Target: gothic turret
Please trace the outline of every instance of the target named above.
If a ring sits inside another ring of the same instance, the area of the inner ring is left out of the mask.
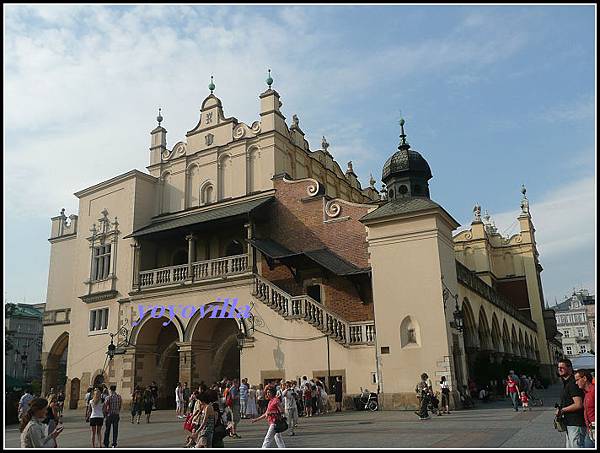
[[[432,176],[430,168],[426,160],[416,151],[410,149],[410,144],[407,142],[404,127],[405,121],[401,118],[400,123],[401,128],[400,143],[398,147],[398,151],[389,158],[384,165],[382,173],[382,181],[387,187],[388,199],[392,200],[398,198],[411,197],[415,196],[422,197],[430,197],[428,181]]]

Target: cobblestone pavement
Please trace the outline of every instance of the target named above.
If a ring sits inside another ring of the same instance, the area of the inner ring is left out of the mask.
[[[420,421],[411,411],[384,411],[373,413],[352,411],[309,418],[300,418],[296,436],[290,437],[284,432],[284,440],[287,447],[478,447],[538,447],[564,447],[564,435],[555,431],[552,424],[554,403],[558,398],[559,386],[554,386],[543,392],[545,407],[535,407],[529,412],[513,412],[509,400],[504,400],[478,405],[474,409],[458,411],[442,416],[434,416],[430,420]],[[175,418],[174,411],[157,411],[152,416],[152,422],[131,425],[129,413],[123,413],[119,429],[119,447],[182,447],[185,435],[182,426],[182,421]],[[84,423],[82,411],[67,411],[64,418],[65,429],[59,438],[59,446],[64,447],[90,447],[90,428]],[[253,424],[248,420],[242,420],[238,430],[242,439],[225,439],[226,447],[239,448],[260,447],[267,427],[264,421]],[[19,432],[14,424],[5,428],[5,447],[19,447]]]

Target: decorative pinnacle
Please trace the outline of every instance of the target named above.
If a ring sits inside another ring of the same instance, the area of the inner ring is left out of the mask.
[[[271,76],[271,71],[272,70],[268,69],[268,78],[266,80],[267,86],[268,84],[269,89],[271,89],[271,86],[273,82],[273,78]]]
[[[328,142],[327,143],[326,139],[324,135],[322,138],[322,149],[326,152],[328,152],[328,147],[330,146]]]
[[[159,108],[158,111],[158,115],[156,119],[157,119],[158,125],[159,126],[160,126],[162,121],[163,121],[163,118],[161,114],[161,108]]]
[[[477,203],[476,203],[473,209],[474,215],[474,221],[476,222],[480,222],[481,220],[481,206]]]
[[[521,189],[521,193],[522,193],[524,198],[526,198],[526,188],[524,184],[522,184]]]
[[[407,150],[410,148],[410,144],[406,141],[406,135],[404,129],[405,120],[402,117],[399,122],[399,123],[401,127],[400,143],[398,147],[399,150]]]
[[[375,185],[376,181],[373,177],[372,173],[370,173],[370,178],[369,183],[371,188],[375,188]]]
[[[529,213],[529,202],[526,195],[526,188],[524,184],[522,184],[521,188],[521,192],[523,196],[521,202],[521,208],[522,214],[528,215]]]
[[[211,74],[211,80],[209,85],[208,86],[209,89],[212,95],[215,89],[215,85],[213,80],[213,76]]]

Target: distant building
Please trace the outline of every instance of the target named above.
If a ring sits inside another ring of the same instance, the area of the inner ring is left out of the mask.
[[[573,357],[590,352],[595,353],[594,347],[595,343],[595,295],[590,295],[587,290],[576,291],[564,301],[554,307],[556,314],[557,327],[562,335],[562,343],[565,356],[569,357]]]
[[[41,356],[43,328],[42,321],[45,304],[24,304],[6,303],[5,308],[5,336],[6,340],[5,359],[5,374],[10,377],[22,379],[26,381],[41,378],[42,372],[40,357]]]

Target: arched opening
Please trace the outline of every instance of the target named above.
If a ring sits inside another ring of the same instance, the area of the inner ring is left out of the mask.
[[[502,337],[503,349],[506,354],[511,354],[512,352],[511,346],[510,335],[508,327],[506,322],[506,318],[503,321],[502,333]]]
[[[74,377],[71,381],[70,388],[70,392],[69,409],[77,409],[78,401],[80,397],[80,379]]]
[[[201,200],[201,204],[204,205],[209,204],[215,202],[215,198],[213,185],[211,183],[207,183],[202,187],[200,196]]]
[[[462,306],[464,318],[464,330],[463,332],[466,357],[469,376],[472,376],[474,372],[474,366],[479,346],[479,340],[474,315],[469,301],[465,296]]]
[[[43,370],[42,395],[47,395],[52,389],[56,392],[59,388],[64,390],[67,380],[66,371],[67,365],[69,334],[65,332],[56,339],[56,340],[50,349]]]
[[[488,351],[492,349],[491,338],[489,326],[486,313],[482,306],[479,311],[478,334],[479,339],[480,347],[482,351]]]
[[[218,179],[219,187],[219,198],[224,199],[229,198],[233,196],[233,179],[232,158],[228,155],[223,155],[219,160],[218,167],[219,181]]]
[[[400,326],[400,330],[401,346],[403,348],[408,346],[417,347],[421,345],[420,333],[420,329],[418,323],[410,316],[408,316],[403,319]]]
[[[249,153],[247,162],[248,166],[247,172],[248,184],[248,190],[247,188],[249,194],[260,190],[260,185],[261,177],[260,173],[259,156],[259,151],[257,148],[253,148]]]
[[[186,207],[194,207],[199,206],[200,202],[199,196],[200,172],[199,168],[195,163],[188,168],[187,173],[186,196]]]
[[[182,331],[179,320],[175,318],[171,323],[167,317],[154,318],[148,315],[144,320],[135,327],[132,333],[132,341],[136,346],[134,384],[145,387],[155,381],[159,389],[158,408],[163,409],[175,407],[174,390],[179,379],[179,355],[177,343],[182,341]]]
[[[492,317],[492,328],[491,335],[493,350],[499,352],[503,351],[503,347],[501,338],[501,334],[498,320],[495,312]]]
[[[181,249],[174,252],[172,259],[172,265],[175,266],[180,265],[187,264],[188,260],[188,251],[183,249]]]

